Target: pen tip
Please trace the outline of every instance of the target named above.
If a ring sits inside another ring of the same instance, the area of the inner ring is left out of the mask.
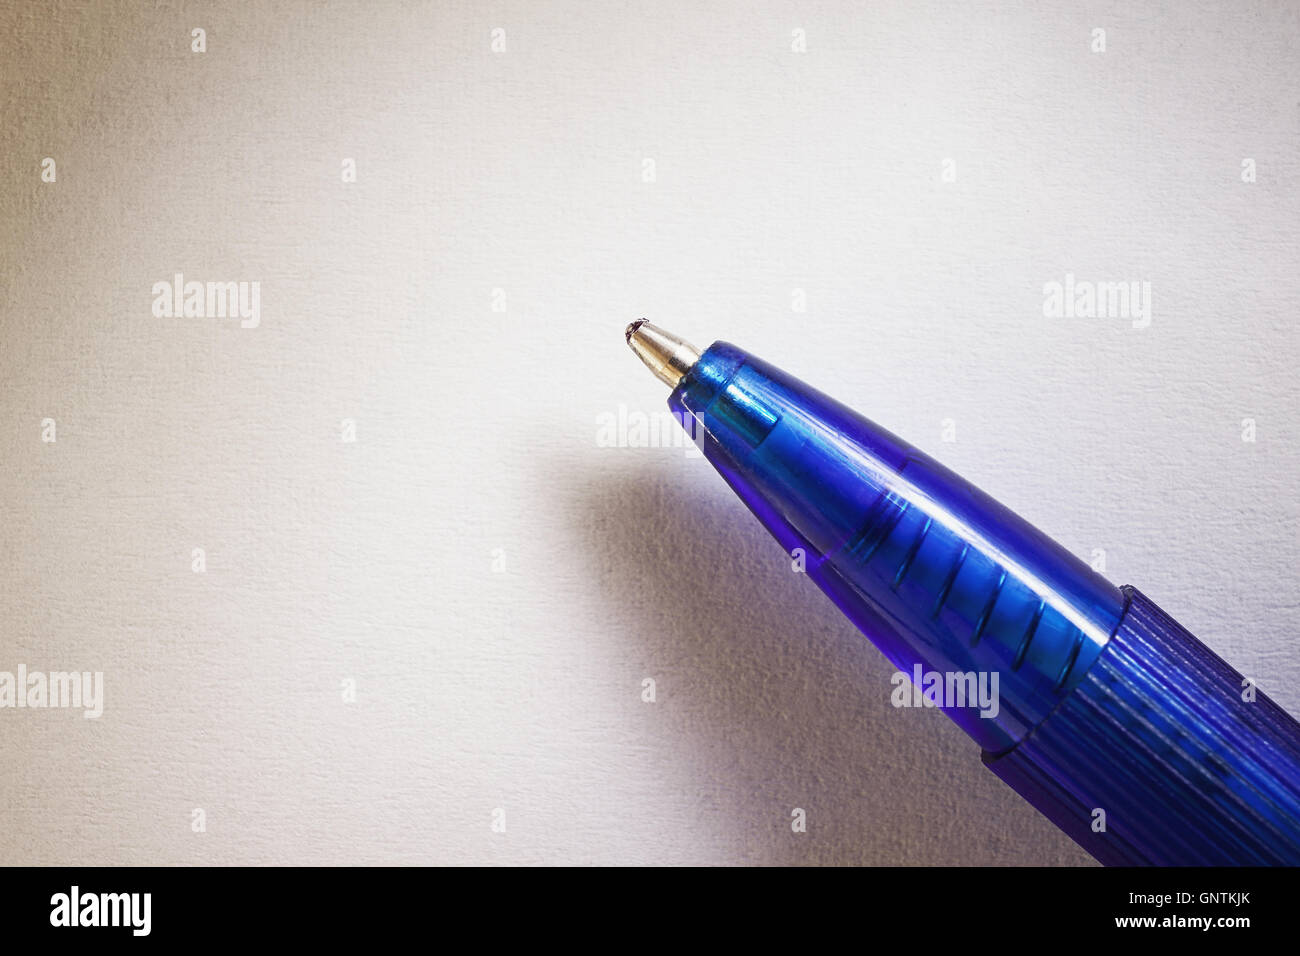
[[[662,381],[674,389],[700,357],[699,351],[679,337],[659,328],[642,318],[631,323],[626,327],[625,336],[627,343],[648,368]]]

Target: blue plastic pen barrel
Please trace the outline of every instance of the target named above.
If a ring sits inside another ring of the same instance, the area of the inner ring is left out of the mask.
[[[981,746],[985,764],[1096,858],[1108,864],[1233,865],[1300,863],[1300,724],[1132,587],[1118,588],[1022,519],[923,453],[848,408],[730,344],[718,342],[705,351],[678,383],[668,402],[713,465],[788,552],[804,558],[807,574],[903,673],[939,676],[933,699]],[[997,686],[997,707],[983,706],[976,688]]]

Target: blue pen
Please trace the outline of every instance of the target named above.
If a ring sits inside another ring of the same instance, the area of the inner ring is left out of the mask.
[[[716,469],[788,553],[804,559],[807,574],[903,673],[924,677],[924,693],[979,744],[985,765],[1098,860],[1109,865],[1300,865],[1300,724],[1132,586],[1116,587],[1038,530],[916,448],[800,381],[730,344],[718,342],[702,352],[642,319],[626,328],[627,342],[651,370],[673,389],[668,404]]]

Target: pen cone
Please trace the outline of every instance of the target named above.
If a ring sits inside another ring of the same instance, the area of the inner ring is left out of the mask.
[[[659,379],[674,389],[700,357],[700,351],[680,338],[648,322],[643,318],[628,325],[625,331],[625,338],[632,350]]]

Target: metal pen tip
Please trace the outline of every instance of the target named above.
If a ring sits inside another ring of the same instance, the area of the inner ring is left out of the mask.
[[[674,389],[700,357],[700,351],[679,337],[659,328],[642,318],[629,324],[625,331],[626,341],[633,351],[658,378]]]

